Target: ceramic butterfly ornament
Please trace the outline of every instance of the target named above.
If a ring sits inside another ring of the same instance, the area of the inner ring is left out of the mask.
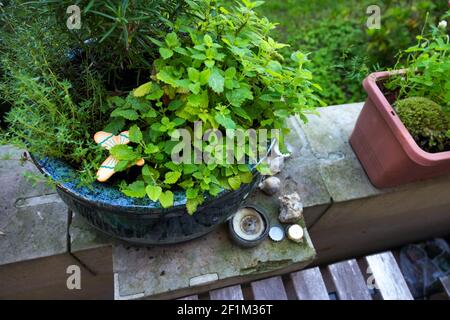
[[[118,136],[111,133],[100,131],[95,134],[94,137],[95,142],[107,150],[109,150],[116,145],[127,144],[130,142],[129,137],[129,132],[127,131],[121,132]],[[97,180],[101,182],[107,181],[115,172],[114,168],[120,161],[113,156],[111,154],[101,165],[97,173]],[[143,166],[146,160],[142,159],[138,159],[135,164],[139,166]]]

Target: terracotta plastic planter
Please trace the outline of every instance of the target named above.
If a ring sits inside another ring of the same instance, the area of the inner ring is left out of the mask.
[[[368,95],[367,99],[350,138],[350,143],[371,181],[378,188],[392,187],[411,182],[439,176],[450,172],[450,152],[429,153],[420,148],[396,114],[391,104],[395,101],[395,97],[391,98],[385,97],[378,85],[379,81],[387,78],[393,73],[387,72],[378,72],[370,75],[363,81],[363,85]]]

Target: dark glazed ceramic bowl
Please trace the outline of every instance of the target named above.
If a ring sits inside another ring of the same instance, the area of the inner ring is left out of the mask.
[[[127,197],[116,188],[109,185],[95,182],[91,187],[79,186],[79,179],[75,170],[63,161],[49,158],[40,158],[31,156],[38,169],[58,183],[57,190],[64,202],[76,213],[82,216],[93,226],[104,233],[131,243],[143,245],[151,245],[172,244],[187,241],[209,233],[225,221],[236,212],[249,193],[255,189],[260,180],[260,175],[255,171],[253,182],[243,185],[239,190],[231,191],[224,190],[216,197],[210,197],[206,199],[204,204],[198,208],[197,212],[191,216],[187,213],[185,205],[186,203],[185,192],[174,192],[174,207],[166,209],[162,208],[158,202],[154,202],[147,198],[139,199]]]

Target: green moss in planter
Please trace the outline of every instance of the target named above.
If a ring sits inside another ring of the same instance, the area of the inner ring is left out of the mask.
[[[449,129],[449,120],[448,116],[443,110],[441,106],[429,99],[422,97],[411,97],[397,101],[395,105],[396,112],[415,140],[425,151],[432,152],[440,152],[450,150],[450,141],[446,134]]]

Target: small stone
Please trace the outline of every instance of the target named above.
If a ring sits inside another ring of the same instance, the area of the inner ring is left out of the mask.
[[[279,178],[275,177],[269,177],[260,183],[258,187],[265,193],[268,195],[272,195],[276,194],[279,190],[281,186],[281,182]]]
[[[304,234],[304,232],[301,226],[297,224],[295,224],[288,227],[287,234],[289,239],[295,242],[301,242],[303,238]]]
[[[302,217],[303,209],[303,205],[299,195],[295,192],[287,195],[280,196],[279,199],[281,203],[280,205],[281,207],[279,217],[280,222],[285,223],[294,223],[298,221]]]

